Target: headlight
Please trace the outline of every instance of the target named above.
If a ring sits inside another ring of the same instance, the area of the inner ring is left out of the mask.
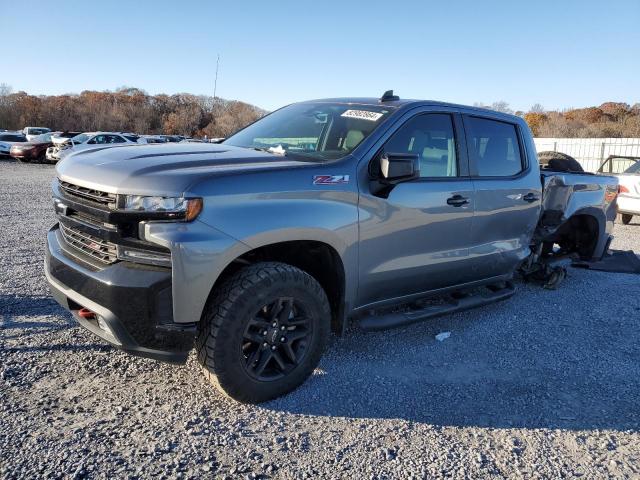
[[[168,197],[154,196],[126,195],[124,202],[124,210],[136,212],[145,212],[162,214],[166,214],[167,218],[180,219],[187,221],[192,221],[197,217],[202,209],[203,203],[201,198]]]

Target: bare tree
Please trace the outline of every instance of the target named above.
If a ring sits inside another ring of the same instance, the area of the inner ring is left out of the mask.
[[[534,113],[541,114],[545,113],[545,110],[543,106],[539,103],[534,103],[536,104],[532,105],[529,111],[529,113]]]

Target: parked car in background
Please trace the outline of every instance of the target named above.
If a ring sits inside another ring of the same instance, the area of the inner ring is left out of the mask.
[[[119,132],[90,132],[88,133],[83,133],[72,138],[60,146],[56,156],[58,160],[65,158],[69,154],[97,147],[107,147],[128,145],[132,145],[140,143],[147,143],[142,141],[140,137],[134,134],[127,134]]]
[[[79,132],[65,131],[63,132],[53,132],[52,141],[53,145],[59,145],[65,142],[69,139],[74,137],[82,133],[83,132]]]
[[[626,156],[610,155],[602,164],[597,171],[600,173],[614,175],[619,181],[618,210],[623,224],[629,224],[634,215],[640,215],[640,157],[632,156]]]
[[[34,137],[47,133],[51,132],[51,129],[44,127],[25,127],[22,132],[26,137],[28,141],[31,141]]]
[[[65,131],[63,132],[54,132],[52,139],[52,145],[47,148],[45,156],[47,161],[56,163],[59,159],[60,147],[67,142],[72,138],[78,136],[83,132],[75,132]]]
[[[167,142],[177,143],[185,139],[186,137],[179,135],[159,135],[160,137],[165,138]]]
[[[46,160],[46,152],[48,148],[52,146],[52,132],[33,137],[29,142],[23,143],[17,143],[11,146],[10,153],[11,157],[19,161],[27,163],[44,163]]]
[[[143,135],[142,138],[149,144],[156,144],[167,143],[168,141],[167,139],[162,136],[158,135]]]
[[[11,147],[15,144],[28,142],[26,136],[20,132],[4,132],[0,134],[0,156],[9,156]]]

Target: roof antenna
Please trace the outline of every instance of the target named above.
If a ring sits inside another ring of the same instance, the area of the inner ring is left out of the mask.
[[[397,101],[400,100],[400,96],[394,95],[393,90],[387,90],[382,96],[380,99],[381,102],[393,101]]]

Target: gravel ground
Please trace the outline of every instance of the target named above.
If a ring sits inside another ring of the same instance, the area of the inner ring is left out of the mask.
[[[0,314],[0,373],[2,377],[0,403],[0,475],[4,478],[222,477],[237,478],[313,478],[535,477],[636,478],[640,477],[640,276],[573,270],[558,291],[548,291],[532,285],[517,284],[518,294],[506,302],[391,331],[366,334],[354,328],[344,338],[334,338],[315,375],[293,394],[260,406],[244,406],[220,396],[204,381],[192,355],[186,366],[175,367],[123,354],[76,326],[70,316],[49,297],[42,270],[44,233],[55,222],[48,187],[54,175],[52,166],[0,162]],[[640,250],[640,222],[627,226],[617,225],[614,248]],[[451,337],[439,343],[433,335],[450,330]]]

